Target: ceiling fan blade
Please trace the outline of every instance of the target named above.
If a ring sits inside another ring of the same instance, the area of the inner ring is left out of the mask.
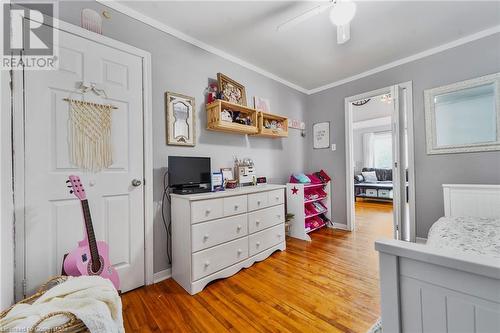
[[[337,44],[343,44],[347,42],[350,38],[350,23],[346,23],[348,24],[337,26]]]
[[[328,9],[332,7],[335,3],[336,2],[332,1],[327,4],[320,5],[313,8],[277,26],[277,31],[286,31],[306,20],[323,12]]]

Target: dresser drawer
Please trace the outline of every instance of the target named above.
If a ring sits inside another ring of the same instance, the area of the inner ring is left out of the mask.
[[[248,211],[251,211],[264,208],[268,206],[268,194],[267,192],[263,192],[261,193],[257,193],[249,194],[248,197]]]
[[[252,256],[284,241],[285,239],[285,235],[284,224],[282,224],[275,226],[257,233],[249,236],[249,256]]]
[[[223,199],[212,199],[208,200],[195,201],[191,203],[191,217],[192,223],[195,223],[219,218],[223,216]]]
[[[224,216],[229,216],[243,213],[247,212],[247,196],[245,195],[240,195],[242,196],[227,197],[223,199],[223,202]]]
[[[199,223],[192,226],[192,251],[195,252],[226,242],[230,241],[248,234],[247,214],[244,214],[235,216],[202,223]]]
[[[253,233],[267,228],[280,223],[283,223],[285,219],[284,212],[284,205],[276,206],[248,213],[248,227],[249,233]]]
[[[192,280],[194,281],[218,271],[229,266],[247,258],[248,258],[248,238],[244,237],[244,238],[235,240],[194,254],[192,256]]]
[[[284,202],[284,190],[282,189],[278,189],[280,190],[276,190],[270,191],[268,193],[268,202],[269,206],[277,205],[285,203]]]

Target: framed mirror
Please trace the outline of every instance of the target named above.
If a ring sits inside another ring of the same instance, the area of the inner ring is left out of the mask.
[[[167,130],[167,144],[170,145],[195,146],[195,134],[194,130],[195,124],[195,101],[193,97],[183,95],[170,92],[166,92],[166,108]]]
[[[500,96],[499,92],[500,80],[500,73],[485,76],[424,91],[427,150],[427,154],[437,154],[470,152],[500,150]]]

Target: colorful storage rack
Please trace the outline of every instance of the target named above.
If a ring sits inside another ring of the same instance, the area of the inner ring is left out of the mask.
[[[327,226],[331,226],[331,179],[323,170],[317,173],[307,174],[306,175],[310,182],[306,183],[302,183],[297,180],[303,178],[291,176],[290,181],[287,185],[287,212],[294,214],[294,219],[290,222],[289,236],[304,240],[311,241],[310,233],[323,227]]]

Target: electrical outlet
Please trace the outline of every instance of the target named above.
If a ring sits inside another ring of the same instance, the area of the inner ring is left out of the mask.
[[[336,151],[336,144],[331,144],[331,149],[332,151]]]

